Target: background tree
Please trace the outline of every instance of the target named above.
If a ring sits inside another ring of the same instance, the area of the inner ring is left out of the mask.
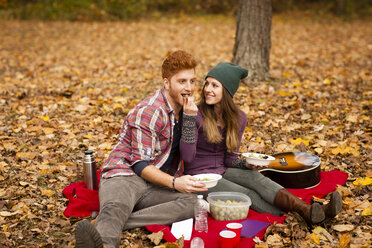
[[[271,44],[271,40],[270,36],[272,16],[272,7],[271,0],[239,0],[236,20],[237,24],[235,42],[233,53],[233,62],[248,69],[249,73],[248,78],[249,81],[260,81],[267,80],[269,76],[269,60]]]

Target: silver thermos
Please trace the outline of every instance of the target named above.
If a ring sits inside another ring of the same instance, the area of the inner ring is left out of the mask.
[[[93,155],[93,151],[87,150],[86,152],[85,150],[84,167],[84,181],[86,188],[93,190],[98,190],[97,177],[97,170],[95,160]]]

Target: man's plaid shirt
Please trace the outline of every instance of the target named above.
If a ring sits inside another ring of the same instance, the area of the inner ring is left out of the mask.
[[[173,138],[173,128],[175,119],[175,115],[173,110],[169,104],[166,97],[164,88],[158,90],[138,104],[136,107],[129,112],[125,119],[121,130],[120,130],[118,143],[115,146],[106,160],[102,169],[102,174],[103,178],[108,178],[118,176],[136,175],[130,167],[138,161],[149,161],[158,168],[162,167],[168,158],[171,150]],[[174,163],[168,173],[172,174],[176,172],[179,163]],[[183,171],[178,171],[179,176]]]

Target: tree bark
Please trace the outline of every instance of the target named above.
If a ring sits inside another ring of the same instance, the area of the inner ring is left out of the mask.
[[[272,7],[271,0],[239,0],[236,22],[237,24],[235,42],[233,53],[233,62],[248,69],[248,81],[264,81],[269,79],[269,70],[270,69],[269,62],[271,43],[270,33],[271,29],[272,13]]]

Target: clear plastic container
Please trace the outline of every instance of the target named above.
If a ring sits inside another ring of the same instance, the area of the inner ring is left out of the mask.
[[[197,197],[197,201],[194,208],[195,220],[195,230],[199,232],[208,232],[208,224],[207,219],[208,213],[204,205],[208,203],[204,200],[202,195],[198,195]]]
[[[243,219],[247,218],[249,210],[251,203],[251,199],[246,195],[242,193],[236,192],[214,192],[208,194],[207,201],[209,202],[211,215],[214,219],[219,221],[224,220],[236,220]]]

